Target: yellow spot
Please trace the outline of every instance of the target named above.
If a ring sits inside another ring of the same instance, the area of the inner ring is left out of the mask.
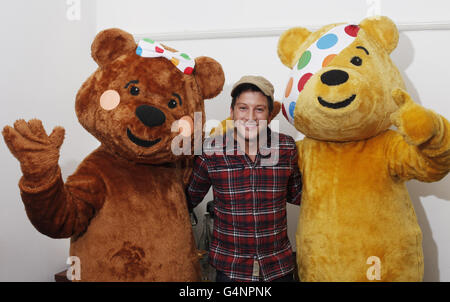
[[[179,62],[179,60],[175,58],[172,58],[171,61],[175,66],[178,66]]]

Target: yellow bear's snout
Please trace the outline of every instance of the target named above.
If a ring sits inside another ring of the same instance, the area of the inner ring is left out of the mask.
[[[328,86],[336,86],[345,84],[349,79],[349,75],[346,71],[337,69],[333,69],[323,73],[320,77],[321,83]],[[319,95],[317,99],[320,105],[324,107],[334,109],[338,109],[346,107],[352,103],[356,99],[356,94],[352,94],[347,98],[346,98],[341,101],[334,102],[330,102],[325,99]]]
[[[310,80],[315,83],[309,87],[305,87],[305,89],[311,89],[310,96],[318,110],[326,114],[342,114],[337,111],[342,111],[345,107],[347,112],[357,110],[358,96],[364,81],[361,80],[362,76],[360,73],[350,68],[338,68],[329,66],[329,67],[324,68],[314,77]],[[355,104],[350,108],[346,108],[352,104]]]
[[[340,85],[344,83],[349,79],[349,75],[346,71],[337,69],[333,69],[323,73],[320,78],[322,83],[329,86],[335,86]]]
[[[352,103],[355,99],[356,98],[356,94],[353,94],[348,98],[342,101],[334,103],[331,103],[326,101],[322,98],[319,95],[318,100],[319,102],[322,106],[333,109],[338,109],[346,107]]]

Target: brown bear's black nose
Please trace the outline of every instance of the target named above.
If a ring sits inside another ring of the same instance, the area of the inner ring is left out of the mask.
[[[335,69],[337,70],[331,70],[326,72],[321,75],[321,82],[329,86],[334,86],[339,85],[344,83],[348,80],[349,76],[347,72],[340,70]]]
[[[162,125],[165,121],[165,116],[163,112],[157,108],[147,105],[142,105],[138,107],[137,106],[135,113],[139,120],[145,125],[149,127],[157,126]]]

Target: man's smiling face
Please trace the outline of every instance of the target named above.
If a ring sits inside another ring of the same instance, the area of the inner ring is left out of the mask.
[[[259,132],[264,130],[270,122],[269,119],[269,110],[267,97],[263,93],[256,91],[245,91],[239,95],[234,106],[230,110],[231,119],[233,119],[235,124],[237,133],[239,136],[247,141],[252,141],[257,139]]]

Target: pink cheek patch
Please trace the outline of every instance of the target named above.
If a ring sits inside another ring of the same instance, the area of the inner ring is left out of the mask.
[[[100,106],[105,110],[109,110],[107,111],[114,109],[119,105],[120,101],[120,97],[119,93],[115,90],[107,90],[101,95],[100,100]]]
[[[187,137],[191,136],[193,132],[193,128],[194,124],[192,118],[188,115],[186,115],[181,118],[173,123],[171,127],[171,131],[179,133],[179,135],[186,137]]]
[[[194,124],[192,119],[190,116],[186,115],[187,116],[183,116],[179,121],[180,121],[180,134],[185,137],[187,137],[191,136],[193,132],[193,128]]]

